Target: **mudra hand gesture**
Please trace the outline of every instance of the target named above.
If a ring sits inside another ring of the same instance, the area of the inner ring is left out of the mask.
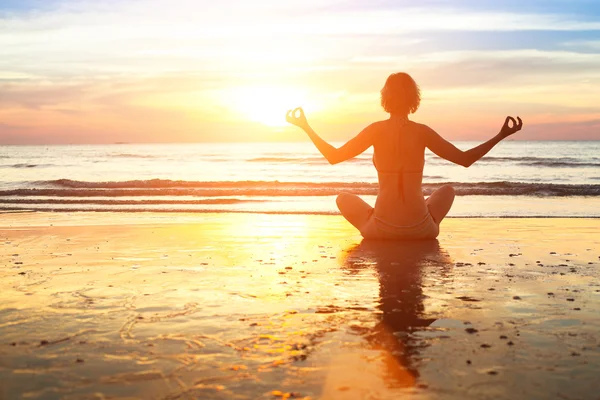
[[[303,109],[300,107],[296,107],[298,108],[288,110],[286,114],[286,121],[289,123],[304,129],[306,127],[308,127],[308,122],[305,115]]]
[[[500,134],[505,138],[521,130],[523,126],[523,123],[519,116],[518,118],[517,116],[518,123],[512,116],[507,116],[505,120],[504,124],[501,129]],[[511,125],[512,122],[512,127]]]

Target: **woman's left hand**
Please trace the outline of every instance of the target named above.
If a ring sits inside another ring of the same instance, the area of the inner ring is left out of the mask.
[[[288,110],[286,114],[286,121],[289,123],[299,127],[303,129],[309,126],[306,117],[302,108],[299,107],[292,110]]]
[[[504,139],[505,138],[521,130],[523,126],[523,123],[519,116],[518,118],[517,116],[518,123],[512,116],[507,116],[503,125],[500,132],[500,133]]]

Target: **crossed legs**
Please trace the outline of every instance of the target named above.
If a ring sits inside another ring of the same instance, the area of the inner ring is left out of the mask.
[[[365,225],[370,218],[373,212],[373,208],[365,202],[359,197],[355,195],[347,193],[342,193],[337,196],[336,203],[340,211],[347,221],[360,231]],[[452,186],[448,185],[444,185],[432,193],[426,200],[426,204],[434,221],[439,225],[449,211],[453,203],[455,196],[455,192]]]
[[[341,213],[345,218],[349,222],[360,231],[369,220],[373,212],[373,208],[359,197],[355,195],[347,193],[342,193],[336,197],[336,203]]]
[[[451,208],[455,197],[455,193],[454,188],[450,185],[444,185],[438,189],[433,192],[426,200],[426,204],[432,217],[435,222],[439,225]]]

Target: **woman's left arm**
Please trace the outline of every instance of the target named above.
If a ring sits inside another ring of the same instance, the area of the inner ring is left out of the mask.
[[[370,147],[373,143],[373,139],[375,132],[374,123],[364,129],[355,137],[339,148],[334,147],[321,138],[309,125],[301,108],[288,111],[286,119],[290,123],[299,127],[304,130],[317,148],[330,164],[336,164],[352,158],[362,153]],[[299,110],[300,116],[295,116]]]

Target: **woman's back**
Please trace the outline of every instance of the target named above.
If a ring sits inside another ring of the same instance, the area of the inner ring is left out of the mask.
[[[374,209],[355,194],[341,193],[335,200],[343,216],[360,231],[364,238],[381,239],[433,239],[439,234],[439,226],[453,204],[455,193],[451,185],[444,185],[437,189],[425,200],[422,191],[422,183],[425,147],[429,149],[438,156],[459,165],[468,167],[484,156],[500,141],[522,129],[523,124],[520,118],[507,117],[499,133],[489,140],[466,151],[457,148],[426,125],[410,122],[407,115],[416,112],[420,104],[420,89],[410,75],[401,72],[390,75],[381,91],[381,104],[384,110],[390,114],[390,119],[371,124],[340,148],[333,147],[319,136],[310,126],[301,108],[287,111],[286,120],[304,130],[320,152],[333,165],[357,156],[373,145],[374,149],[373,161],[378,172],[379,192]]]
[[[377,123],[379,129],[374,138],[374,164],[378,172],[379,182],[379,192],[374,211],[376,217],[390,224],[400,226],[410,226],[422,221],[427,214],[427,209],[421,187],[423,174],[425,143],[423,132],[424,125],[398,118],[389,118],[391,119]]]

